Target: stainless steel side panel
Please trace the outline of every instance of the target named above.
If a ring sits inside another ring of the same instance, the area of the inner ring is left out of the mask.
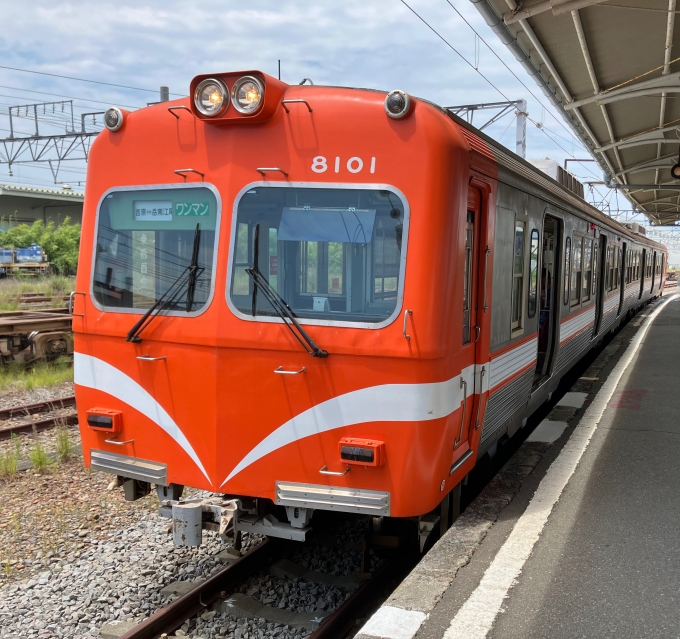
[[[276,504],[278,505],[318,509],[379,516],[390,516],[390,493],[388,492],[351,488],[346,488],[284,482],[276,482]]]
[[[97,450],[91,450],[91,469],[101,471],[163,486],[167,486],[167,465],[155,462],[109,452]]]

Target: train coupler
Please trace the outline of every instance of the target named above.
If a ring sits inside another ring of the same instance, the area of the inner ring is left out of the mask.
[[[236,544],[242,532],[260,534],[270,537],[299,541],[305,541],[306,535],[312,528],[306,525],[300,528],[300,520],[292,523],[279,521],[273,514],[259,515],[243,508],[241,500],[237,499],[205,498],[207,499],[170,500],[161,500],[159,515],[172,519],[173,542],[178,546],[199,546],[202,542],[202,530],[206,529],[218,532],[224,541],[232,535]]]

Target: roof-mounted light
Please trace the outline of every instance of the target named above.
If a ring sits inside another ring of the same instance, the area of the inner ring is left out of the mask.
[[[264,94],[264,87],[262,82],[258,79],[252,76],[244,76],[237,80],[232,87],[231,98],[232,103],[235,109],[241,113],[247,115],[252,114],[258,111],[263,102]]]
[[[412,103],[412,101],[409,95],[403,91],[399,90],[392,91],[386,96],[384,104],[385,110],[388,116],[394,119],[400,119],[405,117],[410,114]]]
[[[194,92],[194,104],[197,110],[205,116],[214,117],[222,114],[229,107],[229,91],[225,84],[220,80],[213,78],[208,78],[199,83]]]
[[[104,113],[104,123],[107,129],[111,131],[117,131],[123,126],[124,117],[123,113],[119,108],[115,107],[111,107]]]

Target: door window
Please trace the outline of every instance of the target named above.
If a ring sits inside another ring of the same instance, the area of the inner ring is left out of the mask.
[[[522,328],[522,304],[524,259],[523,255],[524,247],[524,233],[525,231],[523,222],[516,222],[515,229],[515,237],[513,259],[512,309],[512,330],[516,331]]]
[[[579,305],[582,282],[582,261],[583,241],[582,237],[575,236],[573,240],[573,254],[572,263],[571,286],[571,306]]]
[[[463,290],[464,297],[463,302],[463,344],[471,342],[471,322],[472,288],[473,257],[474,237],[474,211],[467,211],[466,235]]]
[[[569,301],[569,286],[570,278],[571,256],[571,238],[566,238],[565,249],[565,255],[564,278],[564,304],[567,304]]]
[[[533,229],[531,233],[530,258],[529,300],[528,301],[528,314],[529,318],[533,318],[536,312],[537,304],[538,276],[539,241],[539,233],[537,229]]]

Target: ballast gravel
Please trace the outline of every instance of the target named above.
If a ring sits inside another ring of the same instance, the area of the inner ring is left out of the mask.
[[[43,475],[30,470],[0,482],[0,637],[10,639],[63,637],[73,639],[98,636],[101,626],[110,621],[141,620],[169,602],[171,598],[162,597],[159,591],[173,582],[205,578],[222,567],[216,555],[228,547],[215,533],[204,531],[203,546],[178,548],[173,545],[169,520],[156,515],[158,501],[154,493],[136,502],[125,502],[120,488],[111,487],[112,476],[88,471],[79,456],[66,463],[55,464]],[[243,553],[260,540],[243,535]],[[71,432],[75,448],[80,444],[77,432]],[[46,437],[56,437],[55,430],[45,431]]]

